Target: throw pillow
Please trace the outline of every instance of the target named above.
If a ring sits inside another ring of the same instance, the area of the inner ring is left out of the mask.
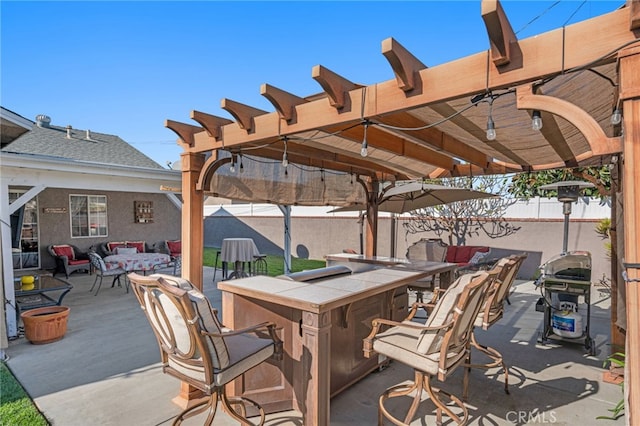
[[[134,242],[130,241],[127,241],[126,244],[127,247],[134,247],[136,248],[138,253],[144,253],[146,252],[145,247],[145,241],[138,241]]]
[[[135,254],[137,253],[137,249],[134,247],[116,247],[114,253],[118,255],[124,255]]]
[[[470,264],[476,264],[484,259],[488,253],[486,252],[482,252],[478,251],[473,255],[469,261]]]

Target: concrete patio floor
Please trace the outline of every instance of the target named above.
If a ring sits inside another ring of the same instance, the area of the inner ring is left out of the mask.
[[[71,308],[66,336],[60,341],[43,345],[31,345],[23,336],[9,343],[7,364],[47,418],[55,426],[88,425],[169,425],[181,409],[170,400],[178,394],[179,381],[160,372],[158,348],[149,325],[132,293],[105,283],[97,296],[88,292],[95,277],[76,273],[70,279],[74,287],[63,302]],[[495,370],[472,369],[468,402],[470,425],[550,424],[563,425],[623,425],[625,420],[596,420],[596,416],[605,415],[623,396],[618,385],[603,382],[603,363],[609,353],[609,296],[601,287],[592,286],[591,334],[597,345],[597,356],[588,356],[582,345],[565,342],[543,346],[536,344],[538,332],[542,328],[543,314],[534,310],[539,293],[531,281],[519,281],[515,286],[504,318],[488,331],[477,331],[478,341],[501,350],[509,367],[510,395],[503,392],[504,376]],[[392,362],[388,368],[370,375],[331,400],[331,425],[374,425],[377,421],[377,399],[387,387],[413,378],[412,370],[397,362]],[[267,416],[267,425],[303,425],[299,412],[286,412]],[[215,307],[221,308],[221,296],[212,280],[213,268],[205,268],[205,293]],[[462,369],[458,370],[440,386],[457,395],[461,395]],[[213,424],[225,426],[238,424],[220,410]],[[412,425],[435,424],[435,417],[425,411],[426,419],[415,420]],[[202,424],[203,415],[184,421],[185,425]],[[476,361],[481,356],[474,353]]]

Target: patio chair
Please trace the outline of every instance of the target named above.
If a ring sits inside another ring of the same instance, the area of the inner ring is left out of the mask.
[[[181,250],[181,240],[169,241],[171,240],[164,240],[154,245],[154,251],[170,255],[170,262],[166,267],[173,267],[173,275],[177,275],[177,271],[181,268],[182,259]]]
[[[423,238],[408,247],[406,257],[410,260],[419,260],[441,262],[445,261],[448,246],[440,239]],[[412,283],[407,287],[411,291],[416,291],[416,302],[423,302],[423,295],[425,290],[433,290],[436,286],[436,277],[432,276]]]
[[[136,296],[153,330],[160,348],[163,372],[191,385],[209,396],[205,400],[185,409],[178,415],[173,424],[178,425],[193,415],[208,411],[205,424],[211,425],[217,410],[218,401],[222,402],[222,407],[229,415],[243,424],[250,424],[246,417],[247,402],[257,409],[260,417],[259,424],[264,424],[265,412],[259,404],[247,398],[226,396],[225,385],[257,365],[272,357],[281,358],[283,345],[277,336],[274,323],[264,323],[236,331],[224,329],[205,296],[187,281],[181,278],[160,275],[142,276],[131,272],[129,276]]]
[[[480,327],[484,330],[488,329],[503,317],[504,309],[504,304],[507,300],[513,283],[520,267],[526,258],[526,254],[514,255],[500,259],[491,271],[496,274],[496,279],[492,285],[488,290],[484,303],[474,323],[474,327]],[[500,352],[494,348],[479,344],[476,339],[474,331],[471,337],[471,345],[493,361],[483,364],[471,364],[471,355],[465,368],[482,368],[487,369],[495,367],[500,367],[504,371],[505,377],[504,387],[505,393],[509,394],[508,385],[508,369]],[[463,386],[463,400],[466,400],[468,395],[468,383],[465,379]],[[468,373],[464,378],[468,380]]]
[[[108,269],[104,261],[100,255],[93,251],[88,253],[92,265],[95,271],[96,277],[92,286],[89,291],[92,292],[97,282],[98,286],[94,295],[97,295],[100,289],[104,277],[113,277],[112,287],[114,287],[117,280],[119,286],[121,286],[120,277],[127,272],[121,268],[114,268]],[[129,289],[127,280],[125,275],[125,285],[126,291],[128,294]]]
[[[414,369],[414,380],[409,384],[403,383],[387,389],[379,398],[378,425],[382,424],[383,417],[398,425],[409,425],[416,414],[421,402],[423,391],[427,392],[429,398],[436,407],[437,424],[442,424],[442,412],[458,424],[465,424],[468,418],[467,408],[459,398],[443,390],[432,387],[431,380],[435,377],[442,382],[459,366],[465,363],[468,357],[473,325],[485,297],[486,290],[493,282],[496,276],[493,272],[482,271],[475,274],[469,274],[459,277],[443,294],[429,316],[425,324],[409,321],[397,322],[380,318],[372,321],[373,330],[364,340],[363,348],[365,357],[369,357],[379,354],[406,364]],[[412,401],[403,421],[398,420],[384,405],[388,399],[412,394]],[[461,415],[454,413],[449,405],[442,400],[441,396],[445,397],[462,411]],[[420,303],[415,303],[412,308],[412,312],[419,308]],[[383,326],[392,326],[382,332]]]
[[[63,271],[68,279],[71,273],[80,270],[84,270],[90,273],[90,261],[88,255],[77,247],[69,244],[65,244],[61,245],[49,245],[47,248],[48,253],[55,258],[56,264],[56,269],[53,275]]]

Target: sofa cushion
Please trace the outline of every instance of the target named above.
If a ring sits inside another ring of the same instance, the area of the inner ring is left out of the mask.
[[[136,248],[138,253],[144,253],[146,252],[145,247],[145,241],[126,241],[126,246],[129,247],[134,247]]]
[[[449,263],[456,263],[455,260],[457,249],[459,246],[452,245],[447,247],[447,253],[446,251],[445,261]]]
[[[175,241],[166,241],[167,246],[169,251],[170,256],[177,256],[181,255],[181,240],[177,240]]]
[[[70,260],[74,260],[75,258],[74,248],[69,245],[54,245],[53,248],[54,253],[58,256],[65,256]]]
[[[490,250],[490,248],[486,246],[448,246],[447,253],[445,261],[450,263],[465,264],[474,263],[470,261],[477,252],[488,253]]]
[[[471,252],[473,248],[470,246],[459,246],[456,252],[454,263],[464,263],[468,262],[472,255]]]

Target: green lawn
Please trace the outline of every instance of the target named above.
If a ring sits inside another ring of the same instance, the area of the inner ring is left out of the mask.
[[[4,425],[17,426],[25,425],[34,426],[48,426],[49,422],[45,418],[37,409],[30,398],[8,368],[4,363],[0,363],[0,424]]]
[[[319,260],[301,259],[292,257],[291,262],[291,272],[296,272],[304,270],[320,268],[326,266],[326,262],[323,260]],[[267,255],[266,259],[267,263],[268,273],[269,276],[276,276],[284,273],[284,260],[283,256],[271,255]],[[205,247],[204,250],[203,261],[204,265],[213,267],[216,255],[219,248],[215,248]],[[218,268],[221,268],[221,262],[218,258]]]

